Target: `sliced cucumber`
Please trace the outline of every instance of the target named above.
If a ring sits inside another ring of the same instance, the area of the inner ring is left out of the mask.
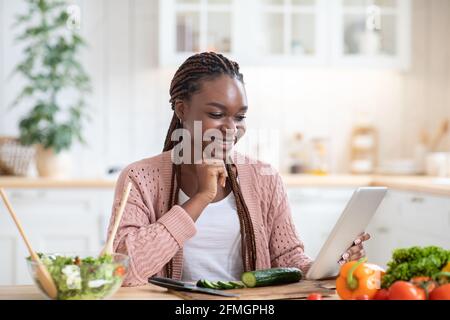
[[[196,285],[200,287],[208,288],[213,289],[222,289],[222,286],[218,284],[218,282],[206,280],[207,279],[200,279],[202,280],[198,280]]]
[[[205,288],[216,289],[217,289],[217,286],[212,282],[207,280],[203,280],[203,284]]]
[[[196,285],[199,287],[205,287],[204,281],[205,280],[201,279],[197,281]]]
[[[197,281],[196,286],[201,287],[213,289],[220,289],[224,290],[233,289],[238,289],[245,288],[245,285],[240,281],[210,281],[205,279],[201,279]]]
[[[235,289],[238,289],[245,288],[245,286],[242,282],[238,281],[230,281],[229,283],[234,286]]]
[[[222,281],[218,281],[217,283],[221,288],[222,289],[226,290],[229,289],[234,289],[235,287],[234,285],[227,281],[228,282]]]
[[[271,268],[273,269],[268,269],[252,271],[243,273],[241,278],[243,283],[248,287],[257,287],[275,285],[291,283],[300,281],[302,278],[302,273],[300,269],[296,268]]]
[[[218,284],[218,282],[216,281],[211,281],[211,284],[215,287],[212,289],[217,289],[219,290],[223,288]]]

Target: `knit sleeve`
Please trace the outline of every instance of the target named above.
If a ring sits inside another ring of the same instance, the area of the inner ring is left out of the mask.
[[[128,255],[130,259],[129,270],[123,284],[125,286],[146,285],[148,277],[156,274],[164,267],[183,245],[186,240],[194,236],[196,232],[195,223],[183,208],[177,205],[173,206],[170,210],[157,220],[152,204],[147,205],[139,187],[139,183],[133,175],[130,168],[121,173],[116,186],[113,208],[108,230],[108,235],[110,234],[125,186],[131,181],[132,187],[113,245],[114,251]]]
[[[292,218],[287,196],[283,182],[279,174],[275,174],[274,189],[270,210],[273,215],[273,222],[271,230],[269,245],[271,263],[272,267],[296,267],[300,269],[306,274],[312,263],[313,262],[311,258],[304,253],[304,245],[297,234]]]

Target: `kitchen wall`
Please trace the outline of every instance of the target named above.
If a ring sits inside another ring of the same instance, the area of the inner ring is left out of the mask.
[[[422,127],[434,132],[443,119],[450,117],[450,43],[447,39],[450,28],[450,0],[415,0],[413,10],[412,22],[413,34],[412,49],[413,57],[411,70],[402,76],[403,85],[402,94],[404,120],[402,121],[404,129],[403,139],[402,143],[406,152],[410,151],[419,131]],[[450,135],[447,135],[438,150],[450,151]]]
[[[433,133],[443,118],[450,116],[450,43],[447,39],[450,28],[450,0],[413,0],[412,21],[412,67],[406,72],[370,69],[312,68],[260,68],[241,66],[245,78],[250,108],[247,124],[254,129],[263,129],[273,125],[282,138],[297,129],[309,136],[330,136],[334,172],[348,171],[348,142],[352,124],[360,113],[369,113],[380,132],[380,159],[387,159],[411,156],[422,127]],[[85,135],[88,147],[76,146],[72,151],[76,160],[76,174],[91,175],[103,172],[105,167],[124,164],[160,152],[171,115],[168,88],[175,69],[158,69],[158,5],[156,0],[76,0],[82,11],[82,32],[91,46],[82,54],[85,65],[93,79],[94,93],[90,98],[93,119],[86,128]],[[19,78],[7,78],[20,56],[20,48],[13,45],[13,34],[10,29],[15,13],[23,8],[22,2],[11,0],[0,0],[0,135],[17,134],[17,121],[27,107],[6,111],[22,82]],[[448,136],[440,148],[450,150],[450,140]],[[284,164],[283,159],[272,159],[275,163]]]

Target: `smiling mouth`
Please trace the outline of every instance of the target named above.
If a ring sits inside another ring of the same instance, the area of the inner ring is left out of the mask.
[[[212,143],[216,143],[216,147],[217,147],[224,150],[231,150],[234,146],[234,141],[226,140],[220,140]]]

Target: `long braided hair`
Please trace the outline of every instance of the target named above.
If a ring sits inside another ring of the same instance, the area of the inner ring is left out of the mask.
[[[212,52],[204,52],[189,57],[177,70],[172,80],[170,88],[170,102],[174,111],[177,100],[189,100],[192,94],[200,90],[201,83],[202,81],[214,79],[222,75],[226,75],[237,79],[243,83],[243,76],[239,71],[239,65],[220,54]],[[236,201],[236,207],[240,225],[242,255],[244,270],[249,271],[256,269],[256,249],[254,228],[251,220],[248,208],[245,202],[235,173],[231,164],[226,164],[226,168],[228,175],[230,185]],[[173,164],[169,208],[176,204],[177,202],[181,178],[180,179],[181,171],[180,165]],[[182,128],[182,123],[174,112],[165,140],[163,151],[172,150],[176,143],[170,139],[174,130]],[[172,259],[166,266],[166,271],[169,277],[172,277]]]

